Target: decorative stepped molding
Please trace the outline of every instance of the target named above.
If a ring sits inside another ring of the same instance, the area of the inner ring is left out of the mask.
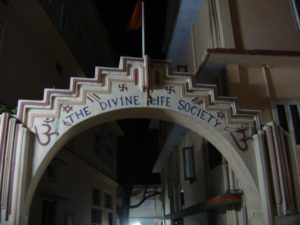
[[[90,101],[97,100],[101,94],[108,94],[112,92],[112,87],[114,83],[134,84],[139,87],[140,91],[146,92],[148,99],[152,90],[165,88],[170,85],[181,86],[181,97],[189,97],[193,98],[193,102],[197,104],[203,104],[204,109],[216,111],[220,110],[225,113],[225,118],[228,123],[236,123],[250,125],[252,134],[261,129],[260,115],[258,111],[248,110],[242,110],[239,108],[238,99],[231,97],[222,97],[216,95],[216,86],[196,83],[194,78],[194,74],[175,72],[171,72],[171,62],[164,60],[153,60],[146,56],[143,58],[121,57],[119,67],[117,68],[95,67],[95,78],[71,78],[69,89],[45,89],[43,100],[19,100],[18,107],[17,118],[33,131],[33,118],[41,116],[44,117],[52,117],[59,118],[60,107],[65,104],[83,105]]]

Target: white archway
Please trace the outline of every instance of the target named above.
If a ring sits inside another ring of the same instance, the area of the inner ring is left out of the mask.
[[[87,129],[100,124],[119,119],[134,118],[146,118],[164,120],[179,124],[192,130],[211,142],[222,154],[232,167],[245,193],[249,196],[247,206],[254,211],[261,207],[260,196],[257,173],[257,164],[254,151],[253,136],[260,128],[260,122],[258,113],[254,111],[240,111],[234,98],[219,98],[215,96],[215,86],[195,84],[192,74],[182,73],[171,73],[170,68],[170,62],[164,61],[150,60],[146,55],[144,59],[136,58],[121,58],[119,68],[96,68],[95,78],[72,78],[69,90],[46,89],[43,101],[19,101],[18,112],[18,118],[34,135],[32,143],[26,138],[22,139],[22,152],[27,151],[26,157],[21,154],[20,170],[23,175],[22,181],[18,182],[19,190],[18,195],[15,199],[18,210],[15,214],[22,219],[17,224],[26,224],[28,213],[32,198],[38,183],[46,167],[63,145],[74,136]]]
[[[37,186],[46,168],[54,157],[63,146],[65,144],[73,137],[82,132],[92,127],[108,122],[121,119],[132,118],[143,118],[164,120],[184,126],[192,130],[212,143],[220,152],[228,162],[235,172],[240,184],[246,195],[251,197],[247,203],[248,206],[255,208],[260,207],[260,201],[258,188],[252,175],[243,160],[237,152],[235,147],[224,136],[220,135],[219,131],[216,129],[203,123],[195,123],[194,119],[185,116],[176,112],[160,109],[139,108],[141,109],[124,109],[98,115],[78,124],[56,141],[55,145],[51,148],[34,175],[31,179],[31,182],[27,192],[24,208],[25,215],[28,215],[30,205]]]

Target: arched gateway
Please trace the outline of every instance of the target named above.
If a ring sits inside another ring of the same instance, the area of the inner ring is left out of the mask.
[[[72,78],[69,90],[46,89],[43,101],[19,101],[17,119],[6,114],[1,114],[0,121],[1,188],[1,223],[23,225],[27,223],[29,209],[34,192],[45,169],[54,156],[65,143],[80,132],[93,126],[113,120],[138,117],[165,120],[185,126],[207,139],[221,152],[234,170],[247,197],[247,206],[249,213],[249,223],[256,224],[273,224],[270,192],[266,167],[265,147],[263,141],[258,112],[239,110],[236,99],[216,97],[213,86],[195,84],[192,74],[170,73],[170,63],[166,61],[151,60],[146,56],[142,58],[121,58],[119,68],[96,68],[96,74],[94,78]]]

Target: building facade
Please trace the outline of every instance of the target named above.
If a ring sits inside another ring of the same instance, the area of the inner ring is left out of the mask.
[[[78,2],[72,1],[25,1],[0,1],[0,87],[0,113],[11,112],[15,114],[18,98],[37,99],[42,97],[44,88],[69,88],[71,77],[88,77],[94,75],[94,67],[98,64],[109,66],[114,64],[113,54],[109,41],[105,35],[104,27],[93,1]],[[35,192],[26,220],[28,224],[75,224],[100,223],[115,224],[116,216],[116,192],[117,188],[116,177],[116,135],[120,132],[116,124],[112,123],[87,132],[66,144],[60,154],[49,165]],[[8,177],[1,177],[1,207],[0,224],[8,224],[15,209],[7,200],[7,196],[12,196],[13,189]],[[2,151],[5,144],[1,144],[1,172],[12,173],[14,167],[9,163],[7,163],[8,157],[16,157],[6,151]],[[16,224],[15,220],[12,224]]]
[[[11,109],[16,107],[18,99],[41,99],[44,88],[68,88],[70,77],[74,76],[87,77],[94,75],[94,67],[98,64],[103,64],[110,67],[114,64],[113,53],[109,42],[105,36],[103,26],[92,1],[88,1],[83,4],[78,2],[58,1],[37,1],[39,0],[25,1],[20,0],[16,1],[0,1],[1,16],[0,21],[1,25],[0,30],[0,55],[1,59],[0,72],[2,74],[0,82],[1,87],[0,100],[0,104],[6,106],[6,108]],[[14,92],[12,87],[15,87]]]
[[[99,127],[86,131],[73,139],[63,147],[48,166],[35,192],[30,208],[29,220],[28,224],[81,224],[107,224],[111,225],[116,223],[116,207],[117,191],[118,185],[116,181],[116,137],[109,134],[120,135],[121,133],[117,125],[113,123],[111,124],[105,124]]]
[[[238,98],[241,109],[254,109],[260,112],[266,142],[273,145],[282,145],[276,151],[269,150],[266,154],[270,161],[267,167],[270,176],[269,187],[272,204],[273,224],[296,224],[299,219],[299,194],[293,186],[298,186],[300,174],[299,167],[300,154],[299,150],[300,126],[299,112],[300,98],[299,86],[300,82],[299,45],[299,1],[278,1],[274,2],[264,1],[233,1],[206,0],[202,1],[193,1],[195,8],[191,7],[191,1],[181,1],[168,50],[168,58],[174,62],[173,70],[194,72],[198,83],[216,84],[219,95]],[[196,224],[201,220],[205,224],[247,224],[251,213],[245,211],[247,195],[244,199],[245,204],[236,209],[229,206],[213,210],[203,209],[198,204],[205,202],[213,196],[225,193],[231,189],[240,189],[239,183],[226,160],[216,152],[214,146],[189,131],[173,150],[165,164],[160,163],[155,166],[154,171],[158,172],[159,168],[163,171],[165,211],[170,223]],[[184,176],[185,168],[183,151],[187,148],[193,149],[194,171],[196,178],[192,182]],[[261,224],[265,210],[258,212],[256,224]],[[188,209],[191,205],[198,206],[198,212],[189,213]],[[272,144],[268,139],[271,135],[275,135],[278,141]],[[198,200],[192,194],[197,191],[202,190]],[[280,132],[275,124],[270,121],[276,121],[281,127]],[[282,170],[287,164],[289,168],[283,172]],[[188,13],[190,19],[184,19]],[[174,126],[174,134],[178,127]],[[163,151],[160,157],[165,157]],[[164,146],[167,153],[168,146]],[[179,41],[181,45],[177,48]]]

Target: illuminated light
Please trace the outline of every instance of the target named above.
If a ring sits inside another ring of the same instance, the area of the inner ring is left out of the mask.
[[[133,223],[132,225],[141,225],[141,223],[139,222],[135,222],[137,223]]]

